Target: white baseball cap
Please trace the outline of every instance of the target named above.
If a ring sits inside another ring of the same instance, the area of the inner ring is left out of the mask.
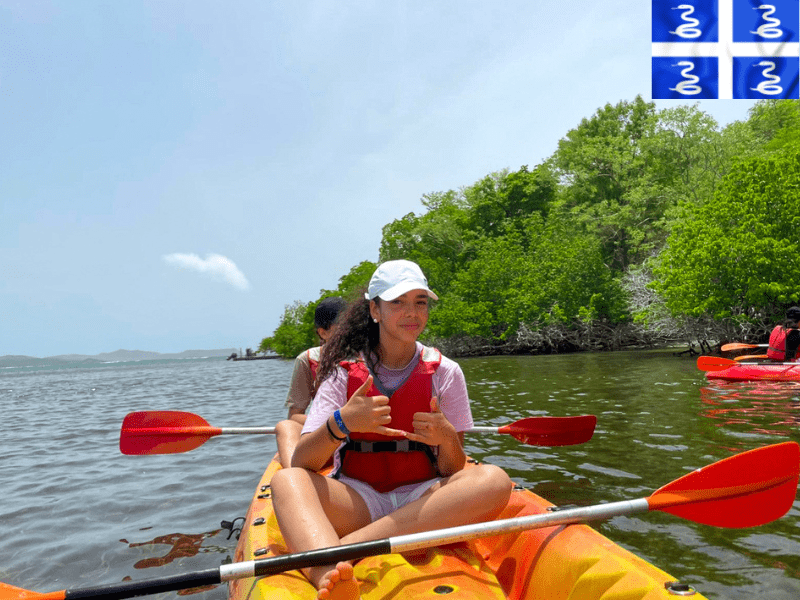
[[[393,300],[410,291],[420,289],[426,291],[429,297],[438,300],[438,296],[428,288],[428,282],[420,268],[416,263],[406,260],[394,260],[382,263],[375,271],[369,282],[368,291],[365,295],[365,299],[372,300],[378,297],[387,301]]]

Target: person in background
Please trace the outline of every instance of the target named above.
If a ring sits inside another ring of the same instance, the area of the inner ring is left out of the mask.
[[[304,351],[296,357],[290,386],[286,401],[288,412],[287,419],[276,424],[276,439],[281,465],[285,468],[291,467],[291,459],[301,434],[302,427],[306,420],[305,412],[313,399],[315,380],[322,347],[336,330],[336,322],[339,315],[346,306],[345,300],[339,297],[329,297],[320,301],[315,311],[314,323],[321,345]]]
[[[770,335],[767,356],[771,359],[777,361],[793,361],[797,360],[797,352],[800,345],[800,307],[795,306],[787,309],[785,321],[774,328]]]
[[[318,372],[318,389],[292,460],[292,468],[277,471],[271,481],[274,511],[290,552],[299,552],[490,520],[496,517],[507,504],[513,486],[507,474],[497,466],[483,464],[467,468],[462,434],[473,425],[465,378],[458,364],[417,341],[428,321],[429,299],[436,299],[418,265],[405,260],[383,262],[372,276],[365,298],[352,303],[341,319],[337,331],[325,346]],[[318,599],[357,598],[360,588],[349,561],[332,565],[320,565],[302,571],[318,591]],[[333,474],[324,477],[316,472],[333,456]]]

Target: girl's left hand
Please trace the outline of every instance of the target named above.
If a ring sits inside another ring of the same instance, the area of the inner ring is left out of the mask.
[[[438,446],[458,435],[453,426],[439,409],[438,398],[434,396],[431,400],[431,412],[419,412],[414,414],[413,419],[414,432],[405,434],[408,439],[426,444],[432,446]]]

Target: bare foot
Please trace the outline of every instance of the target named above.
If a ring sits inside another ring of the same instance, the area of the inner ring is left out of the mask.
[[[339,562],[335,568],[325,574],[319,583],[317,599],[322,600],[354,600],[359,598],[359,583],[353,578],[354,570],[352,564],[345,562]]]

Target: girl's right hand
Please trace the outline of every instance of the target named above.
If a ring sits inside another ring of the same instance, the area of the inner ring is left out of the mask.
[[[370,374],[367,379],[359,389],[355,391],[346,404],[340,411],[344,423],[351,432],[374,433],[390,436],[406,436],[406,432],[386,427],[391,421],[389,398],[383,395],[373,396],[367,395],[373,384],[373,378]]]

